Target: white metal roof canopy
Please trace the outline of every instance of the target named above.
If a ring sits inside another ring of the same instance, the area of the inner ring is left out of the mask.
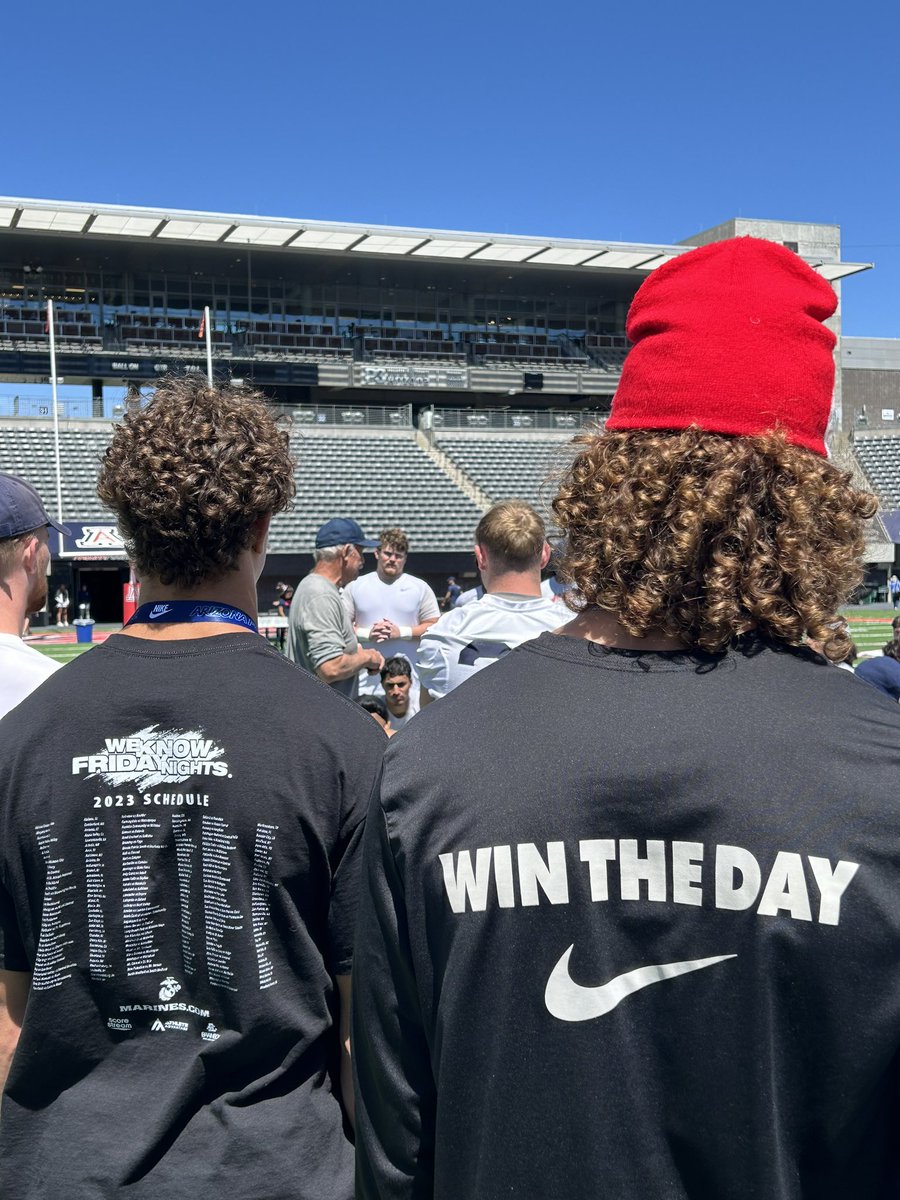
[[[611,271],[650,271],[694,247],[683,245],[667,246],[637,243],[578,241],[570,239],[521,237],[470,232],[399,228],[228,214],[0,197],[0,231],[18,229],[25,231],[102,236],[189,243],[242,245],[304,251],[349,252],[397,257],[434,258]],[[830,282],[870,268],[872,263],[810,262]]]

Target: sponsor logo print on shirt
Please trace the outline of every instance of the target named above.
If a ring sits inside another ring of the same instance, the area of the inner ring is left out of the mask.
[[[127,737],[107,738],[103,749],[87,755],[74,756],[72,760],[72,774],[99,780],[113,788],[132,782],[141,788],[152,787],[162,783],[177,783],[193,776],[207,776],[230,777],[227,762],[220,761],[225,750],[203,735],[201,730],[161,729],[156,725],[150,725]]]
[[[163,1032],[172,1031],[185,1032],[189,1031],[190,1027],[188,1022],[173,1020],[169,1020],[164,1023],[160,1018],[156,1018],[150,1027],[152,1032]]]
[[[715,965],[738,956],[730,954],[664,964],[652,964],[627,971],[598,986],[583,986],[572,980],[569,970],[569,961],[574,947],[573,943],[564,953],[554,967],[546,985],[544,998],[547,1009],[551,1015],[562,1021],[577,1022],[593,1019],[608,1014],[630,995],[650,985]]]
[[[209,1022],[205,1030],[201,1032],[201,1039],[208,1041],[215,1041],[221,1036],[217,1028],[214,1023]]]
[[[159,997],[160,1001],[170,1001],[181,989],[181,985],[171,976],[163,980],[159,992]]]

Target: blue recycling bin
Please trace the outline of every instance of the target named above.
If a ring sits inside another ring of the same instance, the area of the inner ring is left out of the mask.
[[[94,619],[77,619],[73,622],[76,632],[76,639],[78,643],[92,643],[93,635]]]

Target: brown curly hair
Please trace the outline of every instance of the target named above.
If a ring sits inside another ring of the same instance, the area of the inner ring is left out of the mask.
[[[171,376],[161,380],[146,408],[128,414],[116,428],[102,460],[97,489],[98,496],[116,515],[121,536],[140,576],[151,576],[165,585],[191,589],[205,582],[217,582],[236,566],[239,554],[251,544],[256,519],[289,508],[295,490],[294,464],[289,451],[289,437],[259,391],[225,385],[210,388],[203,378]]]
[[[566,600],[575,611],[594,606],[614,613],[623,627],[636,638],[660,630],[706,652],[719,652],[750,631],[765,639],[800,646],[805,636],[821,641],[823,655],[836,662],[849,651],[849,631],[837,612],[862,576],[863,522],[877,511],[876,498],[852,487],[850,475],[808,451],[789,444],[780,431],[754,437],[729,437],[692,427],[682,432],[649,431],[591,432],[576,437],[577,456],[563,474],[553,509],[567,540],[558,574],[576,587]]]

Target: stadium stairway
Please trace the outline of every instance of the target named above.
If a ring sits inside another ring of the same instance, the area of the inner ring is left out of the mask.
[[[517,431],[435,433],[437,448],[470,479],[474,480],[490,502],[515,497],[523,499],[531,504],[547,519],[551,517],[551,506],[559,475],[571,459],[573,452],[571,431],[559,434],[534,433]]]

